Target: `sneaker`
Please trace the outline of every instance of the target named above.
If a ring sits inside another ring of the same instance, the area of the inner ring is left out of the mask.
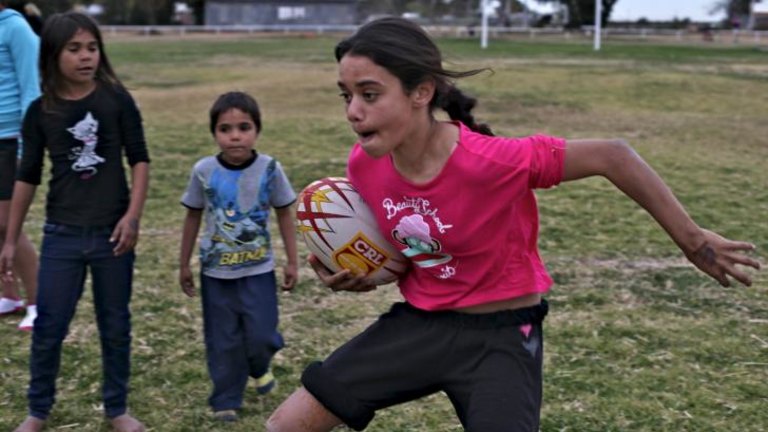
[[[215,411],[213,415],[214,420],[222,422],[234,422],[238,421],[238,416],[236,410],[222,410],[220,411]]]
[[[18,324],[18,329],[24,331],[32,331],[34,323],[37,317],[36,305],[31,305],[26,307],[26,314],[22,321]]]
[[[265,374],[255,379],[256,383],[256,390],[259,395],[264,395],[270,392],[274,389],[276,385],[276,381],[271,371],[267,371]]]
[[[18,312],[24,309],[24,300],[16,300],[4,297],[0,299],[0,315],[4,315],[13,313]]]

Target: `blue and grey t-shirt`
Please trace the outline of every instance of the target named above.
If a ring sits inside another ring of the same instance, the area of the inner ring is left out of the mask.
[[[267,272],[274,270],[274,261],[269,229],[269,217],[271,209],[289,206],[295,201],[296,195],[280,164],[268,155],[254,153],[254,159],[239,166],[230,165],[218,156],[205,157],[195,164],[186,190],[180,201],[185,207],[204,210],[205,225],[200,240],[200,258],[203,273],[212,278],[233,279]]]

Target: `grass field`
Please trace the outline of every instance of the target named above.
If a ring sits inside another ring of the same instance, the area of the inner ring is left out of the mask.
[[[134,332],[131,410],[154,431],[259,431],[270,412],[297,386],[302,368],[362,329],[400,296],[393,285],[368,294],[332,293],[318,284],[308,268],[302,269],[302,281],[292,294],[281,294],[281,327],[288,345],[273,362],[280,387],[266,398],[249,389],[241,423],[225,426],[212,423],[206,403],[209,386],[204,357],[199,300],[184,297],[176,281],[178,247],[184,210],[178,203],[194,160],[216,151],[207,126],[207,111],[215,96],[234,88],[252,93],[262,105],[264,128],[257,147],[281,160],[297,190],[316,178],[344,173],[346,155],[352,139],[337,92],[332,37],[169,38],[109,39],[109,57],[141,106],[153,163],[151,189],[142,225],[133,302]],[[604,180],[590,179],[538,193],[542,216],[540,248],[557,283],[550,294],[551,312],[546,322],[545,389],[542,431],[718,431],[758,432],[768,430],[768,272],[753,272],[754,286],[725,289],[693,270],[653,220]],[[478,118],[491,124],[498,134],[521,135],[544,133],[574,138],[624,137],[660,172],[699,224],[730,237],[754,242],[764,265],[768,239],[768,53],[757,48],[610,44],[597,54],[586,44],[493,40],[487,50],[479,50],[477,41],[441,39],[449,66],[458,69],[488,66],[495,72],[463,80],[462,87],[479,98]],[[101,413],[99,349],[90,293],[85,293],[64,349],[57,402],[49,430],[108,431]],[[17,317],[0,320],[0,430],[9,430],[25,416],[29,335],[16,331]],[[439,395],[379,413],[368,431],[461,431],[446,397]],[[41,187],[25,228],[39,242],[44,191]]]

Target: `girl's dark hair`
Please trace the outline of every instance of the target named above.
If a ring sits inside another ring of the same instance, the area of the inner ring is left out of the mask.
[[[420,26],[409,20],[398,17],[386,17],[369,22],[362,26],[351,36],[338,43],[335,48],[335,57],[338,62],[346,55],[363,56],[368,58],[376,64],[386,69],[399,79],[406,92],[411,92],[421,83],[430,80],[435,82],[435,94],[430,103],[431,109],[440,108],[446,111],[452,120],[458,120],[474,131],[487,135],[494,135],[486,124],[477,124],[470,111],[476,106],[477,100],[465,94],[454,85],[453,80],[478,74],[489,69],[486,68],[463,71],[451,71],[443,68],[441,52],[429,36]]]
[[[87,15],[75,12],[52,14],[45,22],[40,36],[40,53],[39,64],[44,107],[52,108],[57,94],[63,84],[63,79],[58,62],[60,55],[66,45],[80,29],[93,35],[97,42],[100,58],[95,77],[96,81],[117,88],[123,88],[123,84],[117,77],[109,61],[104,48],[103,39],[97,23]]]
[[[247,93],[236,91],[225,93],[218,97],[212,106],[209,113],[210,121],[210,133],[215,135],[215,128],[220,115],[231,109],[237,109],[250,115],[256,128],[257,133],[261,133],[261,117],[259,107],[255,99]]]

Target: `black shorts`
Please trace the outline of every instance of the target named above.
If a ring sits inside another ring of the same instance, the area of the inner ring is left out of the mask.
[[[542,322],[549,308],[545,300],[540,305],[516,310],[482,314],[467,314],[455,312],[430,312],[419,310],[405,303],[397,303],[366,330],[339,348],[324,361],[310,364],[302,375],[302,385],[330,411],[355,430],[363,430],[373,418],[376,410],[420,398],[441,391],[449,397],[465,430],[489,432],[538,432],[542,390],[542,369],[543,347]]]
[[[0,201],[6,200],[10,200],[12,195],[15,180],[17,161],[18,141],[15,137],[11,139],[0,139]]]

